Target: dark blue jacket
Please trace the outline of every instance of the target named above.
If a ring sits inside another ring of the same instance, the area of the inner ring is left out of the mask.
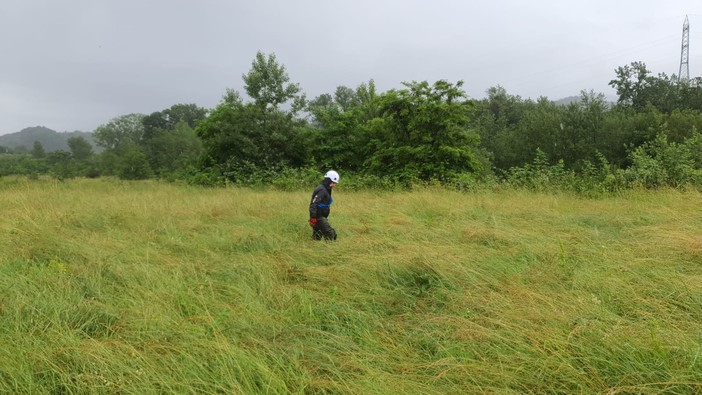
[[[322,217],[327,218],[330,212],[330,207],[333,201],[331,196],[332,192],[332,188],[330,186],[331,180],[326,177],[318,187],[313,191],[309,208],[310,218],[318,218]]]

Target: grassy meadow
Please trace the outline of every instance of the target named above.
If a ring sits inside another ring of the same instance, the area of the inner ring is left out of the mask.
[[[631,191],[612,197],[589,199],[563,194],[540,194],[510,190],[459,193],[436,188],[406,192],[344,191],[343,182],[335,192],[330,221],[340,234],[337,242],[310,241],[307,208],[312,188],[295,192],[242,189],[210,189],[155,182],[124,182],[106,179],[58,181],[2,178],[0,190],[0,393],[25,394],[702,394],[702,196],[699,192],[661,191]]]

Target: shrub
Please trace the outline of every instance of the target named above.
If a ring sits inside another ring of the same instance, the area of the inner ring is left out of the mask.
[[[624,173],[627,183],[647,188],[670,187],[680,187],[693,182],[695,178],[695,162],[688,145],[669,142],[666,134],[659,134],[655,139],[636,148],[629,155],[632,164]]]

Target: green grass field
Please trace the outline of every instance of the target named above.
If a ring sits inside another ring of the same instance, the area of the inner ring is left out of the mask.
[[[330,219],[340,235],[337,242],[310,241],[307,208],[311,190],[291,192],[196,188],[157,182],[123,182],[112,180],[31,181],[0,178],[0,394],[659,394],[702,394],[702,196],[699,192],[633,191],[614,197],[587,199],[561,194],[538,194],[508,190],[459,193],[437,188],[410,192],[350,192],[338,187]]]

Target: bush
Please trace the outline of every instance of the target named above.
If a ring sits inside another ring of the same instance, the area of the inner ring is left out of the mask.
[[[507,172],[506,177],[508,184],[515,187],[534,191],[559,190],[576,190],[576,186],[578,181],[574,171],[566,169],[562,159],[555,165],[550,165],[547,155],[541,150],[537,148],[535,158],[532,164],[527,164],[522,167],[513,167]]]
[[[670,187],[680,187],[695,182],[696,174],[695,163],[691,150],[687,144],[670,143],[665,134],[659,134],[655,139],[640,146],[633,150],[629,156],[632,164],[624,173],[627,182],[633,185],[649,188]]]

